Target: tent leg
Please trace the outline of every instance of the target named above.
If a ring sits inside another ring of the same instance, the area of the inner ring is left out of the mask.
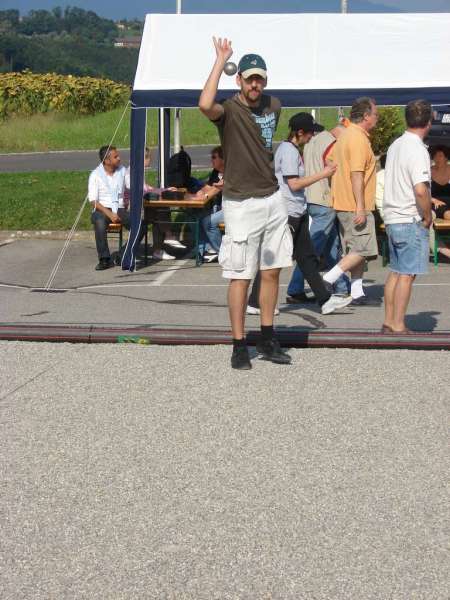
[[[158,183],[160,188],[166,187],[167,173],[167,166],[170,155],[170,108],[160,108],[158,111],[159,133],[159,151],[158,174]]]
[[[146,140],[146,124],[147,110],[144,108],[132,108],[131,115],[130,146],[130,232],[127,244],[122,261],[122,269],[133,271],[135,267],[135,260],[138,249],[138,245],[141,228],[141,215],[143,199],[144,167],[144,159]]]

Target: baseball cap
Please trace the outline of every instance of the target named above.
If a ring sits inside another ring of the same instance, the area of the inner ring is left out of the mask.
[[[267,69],[266,64],[262,57],[256,54],[245,54],[240,60],[238,66],[238,72],[245,79],[253,75],[259,75],[265,79],[267,79]]]
[[[289,121],[289,127],[291,131],[297,131],[301,129],[305,132],[320,132],[324,130],[324,126],[317,124],[311,114],[305,112],[301,112],[292,116]]]

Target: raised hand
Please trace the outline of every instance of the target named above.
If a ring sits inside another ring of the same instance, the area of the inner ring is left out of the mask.
[[[219,38],[213,37],[214,46],[216,51],[217,59],[224,64],[229,60],[233,53],[232,47],[231,46],[232,42],[226,38]]]

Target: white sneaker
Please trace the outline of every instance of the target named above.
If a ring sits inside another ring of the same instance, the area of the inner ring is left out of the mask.
[[[205,253],[203,256],[203,261],[206,263],[218,262],[218,254],[216,253]]]
[[[347,306],[351,303],[352,299],[351,295],[346,296],[332,295],[331,296],[328,301],[322,305],[321,309],[321,313],[325,315],[333,312],[338,309],[343,308]]]
[[[180,242],[181,241],[169,239],[164,241],[164,244],[171,246],[175,248],[182,249],[187,249],[187,247]]]
[[[255,315],[260,315],[260,308],[254,307],[250,305],[247,305],[246,314]],[[277,306],[274,311],[274,316],[277,316],[281,313],[280,312]]]
[[[175,257],[162,250],[158,251],[154,251],[152,255],[152,258],[156,260],[173,260],[176,258]]]

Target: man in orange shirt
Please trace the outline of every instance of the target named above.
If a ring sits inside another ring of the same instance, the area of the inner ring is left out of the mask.
[[[376,160],[370,144],[369,133],[377,124],[378,114],[375,102],[372,98],[363,97],[355,100],[351,108],[349,125],[339,138],[333,148],[330,157],[337,165],[337,170],[332,179],[331,188],[331,204],[336,211],[344,248],[345,255],[338,264],[325,274],[324,280],[332,284],[346,271],[351,271],[351,285],[352,305],[365,305],[374,303],[364,295],[362,280],[365,260],[376,257],[378,252],[373,211],[375,207],[376,172]]]

